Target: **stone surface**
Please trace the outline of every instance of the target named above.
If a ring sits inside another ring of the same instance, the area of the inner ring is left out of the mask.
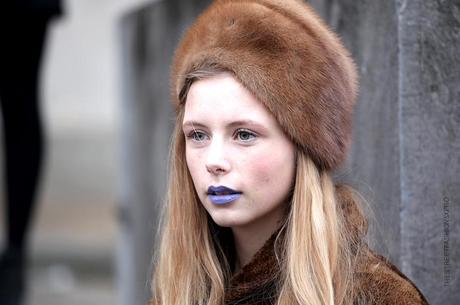
[[[460,196],[460,53],[460,1],[397,1],[397,8],[399,40],[399,79],[401,159],[401,261],[404,272],[416,281],[434,304],[456,304],[460,298],[460,212],[459,208]]]

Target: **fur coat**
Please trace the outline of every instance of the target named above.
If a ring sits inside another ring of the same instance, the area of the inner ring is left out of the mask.
[[[364,245],[361,252],[362,254],[356,269],[354,283],[366,296],[360,304],[377,305],[428,305],[427,300],[413,282],[408,278],[395,266],[387,259],[371,250],[368,246]],[[225,296],[225,305],[269,305],[276,304],[276,290],[273,275],[279,272],[277,261],[275,257],[274,243],[278,230],[270,237],[254,256],[249,263],[231,277]],[[338,185],[336,189],[338,202],[345,215],[345,226],[351,226],[354,237],[363,239],[367,232],[367,222],[357,207],[352,194],[346,185]],[[153,301],[149,304],[154,305]]]
[[[375,305],[428,305],[427,300],[413,282],[386,258],[373,251],[365,244],[361,251],[362,255],[359,261],[354,284],[358,286],[365,294],[364,304]],[[263,247],[256,253],[250,262],[246,265],[231,278],[230,285],[225,297],[227,305],[243,304],[248,305],[272,305],[276,299],[274,285],[271,280],[278,271],[274,249],[274,242],[277,232],[275,232],[265,243]],[[367,222],[358,209],[347,186],[337,185],[337,199],[344,212],[346,225],[351,227],[356,238],[363,238],[367,231]]]

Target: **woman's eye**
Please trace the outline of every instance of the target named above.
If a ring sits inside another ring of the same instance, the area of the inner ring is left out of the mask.
[[[187,137],[195,141],[200,142],[204,141],[206,139],[206,135],[202,132],[196,131],[192,131]]]
[[[241,130],[237,132],[237,136],[239,140],[244,141],[249,141],[257,137],[256,136],[254,133],[245,130]]]

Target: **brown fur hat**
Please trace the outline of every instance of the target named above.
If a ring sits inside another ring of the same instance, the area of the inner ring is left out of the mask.
[[[306,3],[299,0],[217,0],[212,3],[198,18],[185,34],[175,54],[172,70],[172,100],[177,112],[181,106],[179,96],[184,86],[186,75],[201,68],[213,66],[232,71],[235,76],[275,117],[285,132],[317,165],[321,169],[329,170],[337,167],[345,160],[347,151],[351,141],[352,112],[357,92],[357,75],[355,66],[347,51],[338,38]]]

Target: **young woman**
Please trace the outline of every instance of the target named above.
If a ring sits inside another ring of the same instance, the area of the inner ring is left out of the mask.
[[[223,0],[214,2],[197,20],[185,35],[175,54],[172,76],[172,99],[177,114],[171,155],[169,185],[153,282],[153,297],[151,303],[156,305],[292,304],[428,304],[415,285],[387,260],[371,251],[364,242],[368,223],[361,212],[359,198],[350,187],[333,183],[330,172],[343,163],[350,143],[352,112],[357,90],[356,69],[348,53],[335,35],[305,3],[294,0]]]

